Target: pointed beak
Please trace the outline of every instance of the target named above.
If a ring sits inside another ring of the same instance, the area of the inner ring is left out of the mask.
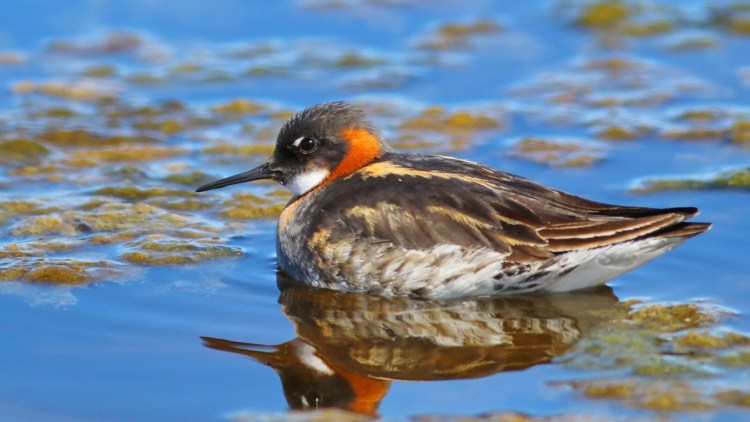
[[[251,170],[206,184],[196,189],[196,192],[201,192],[225,187],[230,185],[247,182],[264,179],[270,179],[273,177],[273,173],[270,169],[269,163],[264,164]]]

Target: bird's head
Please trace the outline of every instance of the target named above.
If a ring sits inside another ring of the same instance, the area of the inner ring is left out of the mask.
[[[252,170],[209,183],[197,189],[198,192],[225,187],[234,184],[264,179],[272,179],[285,186],[296,195],[302,195],[337,178],[348,175],[380,157],[391,149],[380,137],[377,130],[361,109],[342,102],[333,102],[316,105],[298,113],[283,125],[278,135],[274,153],[266,163]]]

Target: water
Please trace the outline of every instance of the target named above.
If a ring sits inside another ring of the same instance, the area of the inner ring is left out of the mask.
[[[745,236],[749,233],[747,189],[689,190],[636,194],[630,189],[654,178],[699,178],[750,166],[750,151],[733,128],[750,120],[747,37],[727,30],[710,19],[709,1],[648,2],[656,8],[630,18],[634,22],[667,20],[673,29],[645,37],[626,36],[628,20],[619,21],[620,29],[588,29],[575,23],[581,2],[340,2],[182,2],[179,6],[144,0],[124,4],[109,1],[31,2],[6,7],[0,19],[0,49],[21,62],[0,65],[6,95],[0,97],[0,140],[30,139],[49,151],[20,157],[8,148],[1,151],[0,201],[0,289],[2,348],[0,359],[0,417],[4,420],[224,420],[241,415],[281,414],[305,400],[398,419],[427,414],[476,415],[488,412],[519,412],[536,416],[571,414],[722,420],[747,418],[746,408],[718,393],[734,390],[748,394],[747,367],[722,367],[720,358],[746,350],[742,343],[697,352],[677,340],[688,331],[629,330],[627,299],[638,298],[647,303],[694,303],[736,312],[706,326],[709,335],[750,331],[746,310],[750,295]],[[287,112],[337,98],[365,104],[393,142],[408,146],[411,135],[432,143],[415,149],[468,158],[600,201],[658,207],[695,205],[715,228],[653,262],[610,283],[613,289],[556,297],[463,301],[439,304],[309,292],[280,294],[274,260],[274,212],[260,219],[230,217],[283,203],[272,185],[247,185],[196,197],[187,193],[203,182],[243,171],[261,163],[265,155],[226,150],[227,145],[269,144]],[[649,397],[591,399],[568,382],[601,379],[643,383],[685,382],[701,392],[687,401],[709,403],[708,409],[653,410]],[[529,136],[590,142],[605,158],[588,167],[555,167],[510,155],[519,139]],[[279,345],[323,359],[321,374],[284,375],[257,361],[262,345]],[[496,128],[408,128],[408,123],[432,104],[445,108],[444,117],[463,110],[493,118]],[[588,345],[606,338],[607,329],[627,333],[614,350],[646,357],[608,367]],[[637,375],[638,370],[671,357],[695,370],[673,375]],[[244,97],[264,107],[259,113],[227,114],[211,108]],[[95,155],[93,151],[121,149],[114,135],[149,136],[150,140],[128,138],[124,148],[145,150],[139,157]],[[667,129],[718,128],[717,139],[689,141]],[[697,32],[717,45],[696,49],[674,49],[675,41]],[[471,35],[443,40],[434,35],[447,22],[466,24]],[[633,140],[607,141],[600,132],[611,125],[633,130]],[[639,336],[661,343],[654,349],[632,349]],[[113,30],[130,31],[134,45],[107,36]],[[93,134],[70,140],[59,132],[81,128]],[[677,118],[687,110],[709,111],[715,117]],[[28,281],[34,268],[51,267],[50,276]],[[444,50],[419,47],[435,42],[453,43]],[[174,190],[128,193],[113,188]],[[217,259],[183,262],[203,253]],[[500,27],[481,31],[482,18]],[[396,315],[411,315],[405,322],[391,319]],[[35,206],[8,206],[25,200]],[[59,82],[66,90],[45,85]]]

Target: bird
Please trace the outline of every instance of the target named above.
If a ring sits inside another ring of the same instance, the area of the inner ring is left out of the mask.
[[[539,292],[562,292],[598,286],[647,262],[712,227],[710,223],[684,221],[700,213],[695,207],[657,208],[615,205],[593,201],[478,163],[440,155],[402,153],[394,151],[362,109],[343,101],[321,103],[300,111],[281,126],[272,155],[267,162],[251,170],[200,186],[197,193],[250,181],[272,179],[294,193],[278,218],[276,248],[279,269],[298,281],[316,287],[378,295],[434,299]]]

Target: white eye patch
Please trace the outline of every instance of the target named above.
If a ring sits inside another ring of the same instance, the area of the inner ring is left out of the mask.
[[[295,147],[299,147],[300,144],[302,140],[303,140],[307,137],[306,136],[302,136],[298,138],[291,144]]]

